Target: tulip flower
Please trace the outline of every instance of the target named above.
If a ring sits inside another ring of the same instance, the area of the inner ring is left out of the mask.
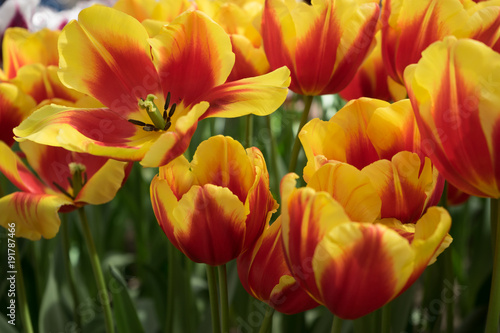
[[[319,175],[313,175],[322,186],[308,184],[305,188],[295,188],[297,175],[289,174],[284,177],[281,184],[282,206],[282,233],[285,256],[293,274],[300,284],[315,300],[324,305],[335,315],[345,319],[355,319],[365,315],[379,308],[400,294],[414,282],[422,272],[451,242],[451,237],[447,234],[451,224],[451,217],[442,207],[432,207],[414,223],[405,223],[393,218],[377,220],[380,210],[380,200],[370,182],[362,172],[345,163],[329,163],[318,169]]]
[[[36,240],[42,238],[52,238],[57,234],[60,224],[58,211],[68,211],[89,204],[97,205],[105,203],[113,199],[125,179],[127,163],[90,155],[70,152],[61,148],[45,146],[28,141],[20,144],[20,148],[26,156],[28,164],[35,174],[25,165],[18,155],[13,152],[5,143],[0,142],[0,171],[20,190],[0,198],[0,225],[7,228],[8,223],[16,223],[16,236]]]
[[[404,84],[403,72],[408,65],[417,63],[423,51],[434,42],[441,40],[448,35],[452,35],[458,38],[473,38],[484,42],[491,46],[498,44],[500,24],[500,1],[488,1],[476,4],[470,0],[424,0],[420,1],[402,0],[384,0],[381,17],[382,21],[382,52],[385,66],[390,76],[398,83]]]
[[[371,178],[383,200],[382,218],[397,218],[406,222],[416,221],[428,207],[438,203],[445,182],[436,169],[420,149],[420,138],[410,101],[406,99],[392,104],[381,100],[362,98],[348,103],[328,121],[314,119],[305,125],[299,136],[305,151],[308,163],[304,169],[304,179],[307,183],[316,170],[329,161],[342,162],[350,164],[361,170]]]
[[[179,16],[151,40],[144,27],[135,19],[114,9],[100,6],[94,6],[81,11],[78,21],[73,21],[64,28],[59,39],[60,61],[59,77],[66,86],[96,98],[106,107],[100,108],[76,108],[50,105],[36,111],[14,131],[20,141],[27,140],[120,160],[141,161],[142,165],[151,167],[165,165],[186,150],[199,120],[209,117],[235,117],[248,114],[266,115],[277,109],[285,99],[290,79],[288,69],[281,68],[266,75],[225,83],[234,63],[234,56],[228,36],[219,26],[200,12],[187,12]]]
[[[447,37],[443,41],[432,44],[423,54],[418,64],[410,66],[405,72],[405,81],[422,138],[422,148],[446,179],[460,190],[472,195],[496,198],[500,198],[500,112],[498,107],[500,100],[500,55],[482,43],[468,39],[458,40],[454,37]]]
[[[3,49],[3,68],[6,79],[11,79],[15,77],[20,68],[29,64],[39,64],[47,66],[52,65],[58,66],[57,42],[60,32],[47,29],[43,29],[35,33],[30,32],[24,28],[8,28],[4,37],[2,51]]]
[[[293,0],[266,0],[262,18],[261,30],[266,54],[272,69],[285,65],[290,69],[292,79],[290,89],[299,94],[310,96],[336,93],[343,89],[352,79],[371,49],[376,29],[379,12],[378,0],[335,1],[329,0],[314,0],[311,5]]]
[[[246,291],[254,297],[266,303],[278,311],[287,314],[292,314],[299,313],[313,308],[319,305],[299,286],[299,284],[293,277],[288,267],[283,253],[281,231],[281,219],[279,216],[276,221],[265,229],[260,237],[251,248],[238,257],[237,262],[238,273],[241,282]]]
[[[244,149],[238,142],[228,137],[216,136],[201,143],[195,153],[190,164],[183,155],[162,167],[151,183],[151,201],[158,222],[172,244],[193,261],[205,263],[212,266],[222,265],[237,257],[251,246],[257,240],[277,208],[277,204],[269,189],[269,177],[262,154],[257,148]]]

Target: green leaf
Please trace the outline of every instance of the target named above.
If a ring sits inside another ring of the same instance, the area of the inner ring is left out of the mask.
[[[5,333],[18,333],[18,332],[15,328],[15,326],[8,323],[8,320],[10,320],[10,318],[6,318],[4,314],[2,312],[0,315],[0,332]],[[20,322],[20,318],[16,318],[16,322]]]
[[[117,269],[110,265],[110,272],[112,276],[112,282],[116,287],[112,288],[113,304],[113,310],[118,333],[119,332],[124,333],[143,333],[144,331],[137,314],[136,309],[128,293],[126,283]]]

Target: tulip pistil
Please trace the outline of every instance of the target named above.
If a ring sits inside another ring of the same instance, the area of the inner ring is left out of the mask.
[[[164,105],[163,115],[153,101],[158,98],[152,94],[148,94],[145,100],[141,98],[138,103],[141,108],[146,110],[153,124],[148,124],[141,121],[132,119],[128,119],[128,121],[135,125],[142,126],[144,131],[160,131],[158,130],[166,131],[170,128],[171,124],[171,118],[174,114],[176,109],[176,104],[174,102],[170,108],[170,101],[171,96],[170,91],[167,96],[166,101]],[[168,111],[169,106],[171,111]]]

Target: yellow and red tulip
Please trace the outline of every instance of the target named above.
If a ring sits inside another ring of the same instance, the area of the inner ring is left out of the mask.
[[[451,218],[444,208],[432,207],[414,223],[402,223],[396,219],[387,219],[377,220],[380,210],[380,201],[374,189],[361,171],[347,164],[341,163],[334,164],[330,163],[318,169],[323,175],[313,176],[321,178],[316,184],[327,184],[319,188],[310,184],[304,188],[295,189],[297,175],[289,174],[284,177],[281,184],[282,206],[282,233],[285,256],[294,276],[308,293],[318,302],[324,305],[334,314],[345,319],[355,319],[365,315],[379,308],[397,296],[411,285],[423,271],[451,242],[451,237],[447,234],[451,224]]]
[[[405,82],[414,109],[415,115],[422,138],[422,148],[446,179],[460,190],[472,195],[496,198],[500,198],[500,110],[498,106],[500,102],[500,55],[482,43],[468,39],[457,39],[453,37],[448,37],[441,41],[433,44],[423,52],[422,59],[415,65],[411,65],[405,72]]]
[[[224,264],[237,257],[251,246],[259,237],[278,206],[269,189],[269,177],[263,156],[257,148],[244,149],[240,143],[228,137],[216,136],[201,143],[195,153],[191,163],[182,155],[161,168],[151,183],[151,201],[158,222],[172,244],[193,261],[205,263],[214,266]]]
[[[360,170],[370,178],[382,200],[381,218],[396,218],[406,223],[416,221],[426,209],[438,202],[443,189],[444,181],[429,159],[420,150],[420,138],[410,101],[406,99],[393,104],[375,99],[362,98],[348,103],[328,121],[314,119],[305,125],[299,135],[308,161],[304,171],[304,178],[308,183],[316,170],[329,161],[348,163]]]
[[[397,83],[404,84],[403,72],[408,65],[417,63],[423,51],[434,42],[440,40],[449,35],[453,35],[459,38],[470,37],[488,43],[491,47],[498,44],[500,24],[500,1],[488,1],[477,4],[470,0],[424,0],[420,1],[404,0],[384,0],[382,10],[382,52],[385,65],[389,74]]]
[[[0,198],[0,224],[7,229],[7,224],[12,222],[16,223],[16,236],[36,240],[42,238],[52,238],[57,234],[60,223],[58,211],[67,211],[88,204],[103,204],[113,199],[116,193],[121,186],[128,172],[127,163],[90,155],[70,152],[61,148],[40,145],[29,141],[20,143],[20,147],[26,156],[29,165],[36,175],[24,164],[20,157],[5,144],[0,141],[0,171],[20,190]],[[79,168],[82,188],[73,188],[75,181],[70,181],[75,175],[75,168]]]
[[[254,297],[266,303],[281,313],[290,314],[300,313],[318,306],[318,303],[311,298],[299,285],[288,268],[283,251],[283,247],[281,232],[281,218],[279,217],[274,223],[264,229],[263,233],[252,247],[238,257],[237,262],[238,275],[243,286],[248,293]]]
[[[19,69],[29,64],[41,64],[45,66],[53,65],[58,66],[57,42],[60,32],[47,29],[46,28],[34,33],[29,32],[27,29],[21,28],[7,28],[2,44],[3,60],[3,69],[6,80],[15,78]]]
[[[376,29],[379,12],[379,0],[342,0],[338,1],[326,0],[314,0],[311,5],[293,0],[266,0],[263,14],[261,31],[264,43],[264,48],[272,69],[285,65],[291,70],[292,81],[290,89],[298,94],[307,95],[319,95],[336,93],[343,89],[351,80],[371,49]]]
[[[79,21],[72,21],[63,30],[59,39],[60,61],[59,77],[66,86],[94,97],[103,104],[103,108],[75,108],[50,105],[38,110],[14,130],[20,141],[31,140],[39,143],[63,147],[70,150],[122,160],[139,161],[145,166],[156,166],[165,165],[186,150],[199,120],[209,117],[235,117],[248,114],[266,115],[277,109],[285,99],[290,80],[288,68],[281,68],[266,75],[225,83],[234,63],[234,56],[229,38],[222,28],[200,12],[186,12],[178,17],[151,40],[144,27],[134,18],[114,9],[101,6],[94,6],[80,11]]]

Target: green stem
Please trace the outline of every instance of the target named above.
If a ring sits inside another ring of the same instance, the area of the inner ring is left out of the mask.
[[[489,305],[488,310],[485,333],[494,333],[498,332],[500,313],[500,227],[499,229],[500,217],[499,211],[500,203],[500,198],[496,199],[490,198],[491,206],[491,224],[496,226],[496,234],[491,235],[496,238],[495,240],[492,281],[490,293]]]
[[[453,267],[453,261],[452,250],[453,244],[444,254],[444,278],[443,283],[449,282],[453,283],[454,279],[455,279]],[[454,333],[454,300],[449,301],[451,302],[446,302],[446,333]],[[448,187],[449,185],[447,181],[445,181],[442,195],[440,201],[439,205],[448,210]],[[442,288],[448,288],[445,284]]]
[[[390,333],[391,329],[391,302],[387,303],[382,309],[381,320],[381,332],[388,333]]]
[[[272,175],[270,178],[272,181],[272,190],[276,195],[279,202],[279,185],[281,177],[280,177],[278,169],[278,154],[277,152],[275,138],[272,131],[271,120],[271,115],[266,116],[266,123],[269,135],[269,139],[271,148],[271,161]]]
[[[267,309],[262,324],[260,328],[259,333],[264,333],[271,332],[272,328],[272,320],[275,309],[269,306],[267,306]]]
[[[253,119],[252,114],[248,114],[246,118],[246,138],[245,143],[246,141],[246,147],[251,147],[253,142]]]
[[[338,316],[334,316],[331,333],[340,333],[342,329],[343,320],[339,317]]]
[[[218,266],[219,286],[220,297],[221,307],[221,313],[222,333],[229,333],[229,313],[228,298],[227,275],[227,271],[225,263],[224,265]]]
[[[167,274],[167,298],[166,311],[165,332],[172,332],[173,330],[174,307],[175,301],[174,291],[175,285],[175,273],[178,266],[176,262],[175,253],[175,249],[173,245],[168,241],[167,248],[168,271]]]
[[[61,214],[62,224],[61,222],[62,235],[63,257],[66,274],[68,278],[69,285],[74,304],[74,310],[73,308],[75,322],[78,328],[81,328],[81,319],[79,315],[77,310],[80,303],[78,293],[76,286],[74,272],[72,268],[70,257],[70,240],[66,214]]]
[[[301,130],[303,126],[304,126],[308,119],[309,114],[313,99],[313,96],[304,96],[304,102],[305,104],[304,109],[299,126],[292,150],[291,158],[288,172],[295,172],[297,161],[301,146],[299,136]]]
[[[95,246],[85,211],[83,206],[77,210],[81,221],[84,236],[89,254],[90,259],[100,298],[101,303],[104,313],[106,329],[107,333],[114,333],[114,328],[113,319],[111,310],[109,296],[106,287],[103,275],[99,258]]]
[[[15,249],[15,260],[16,276],[15,274],[17,293],[17,298],[18,298],[22,324],[23,324],[24,332],[29,333],[33,333],[33,328],[31,320],[29,308],[26,295],[26,291],[24,283],[23,273],[21,263],[21,257],[19,254],[19,248],[17,245],[18,240],[17,238]]]
[[[211,308],[212,326],[212,333],[221,333],[221,329],[219,317],[219,309],[218,302],[217,287],[215,267],[206,264],[207,275],[207,279],[209,291],[210,304]]]

